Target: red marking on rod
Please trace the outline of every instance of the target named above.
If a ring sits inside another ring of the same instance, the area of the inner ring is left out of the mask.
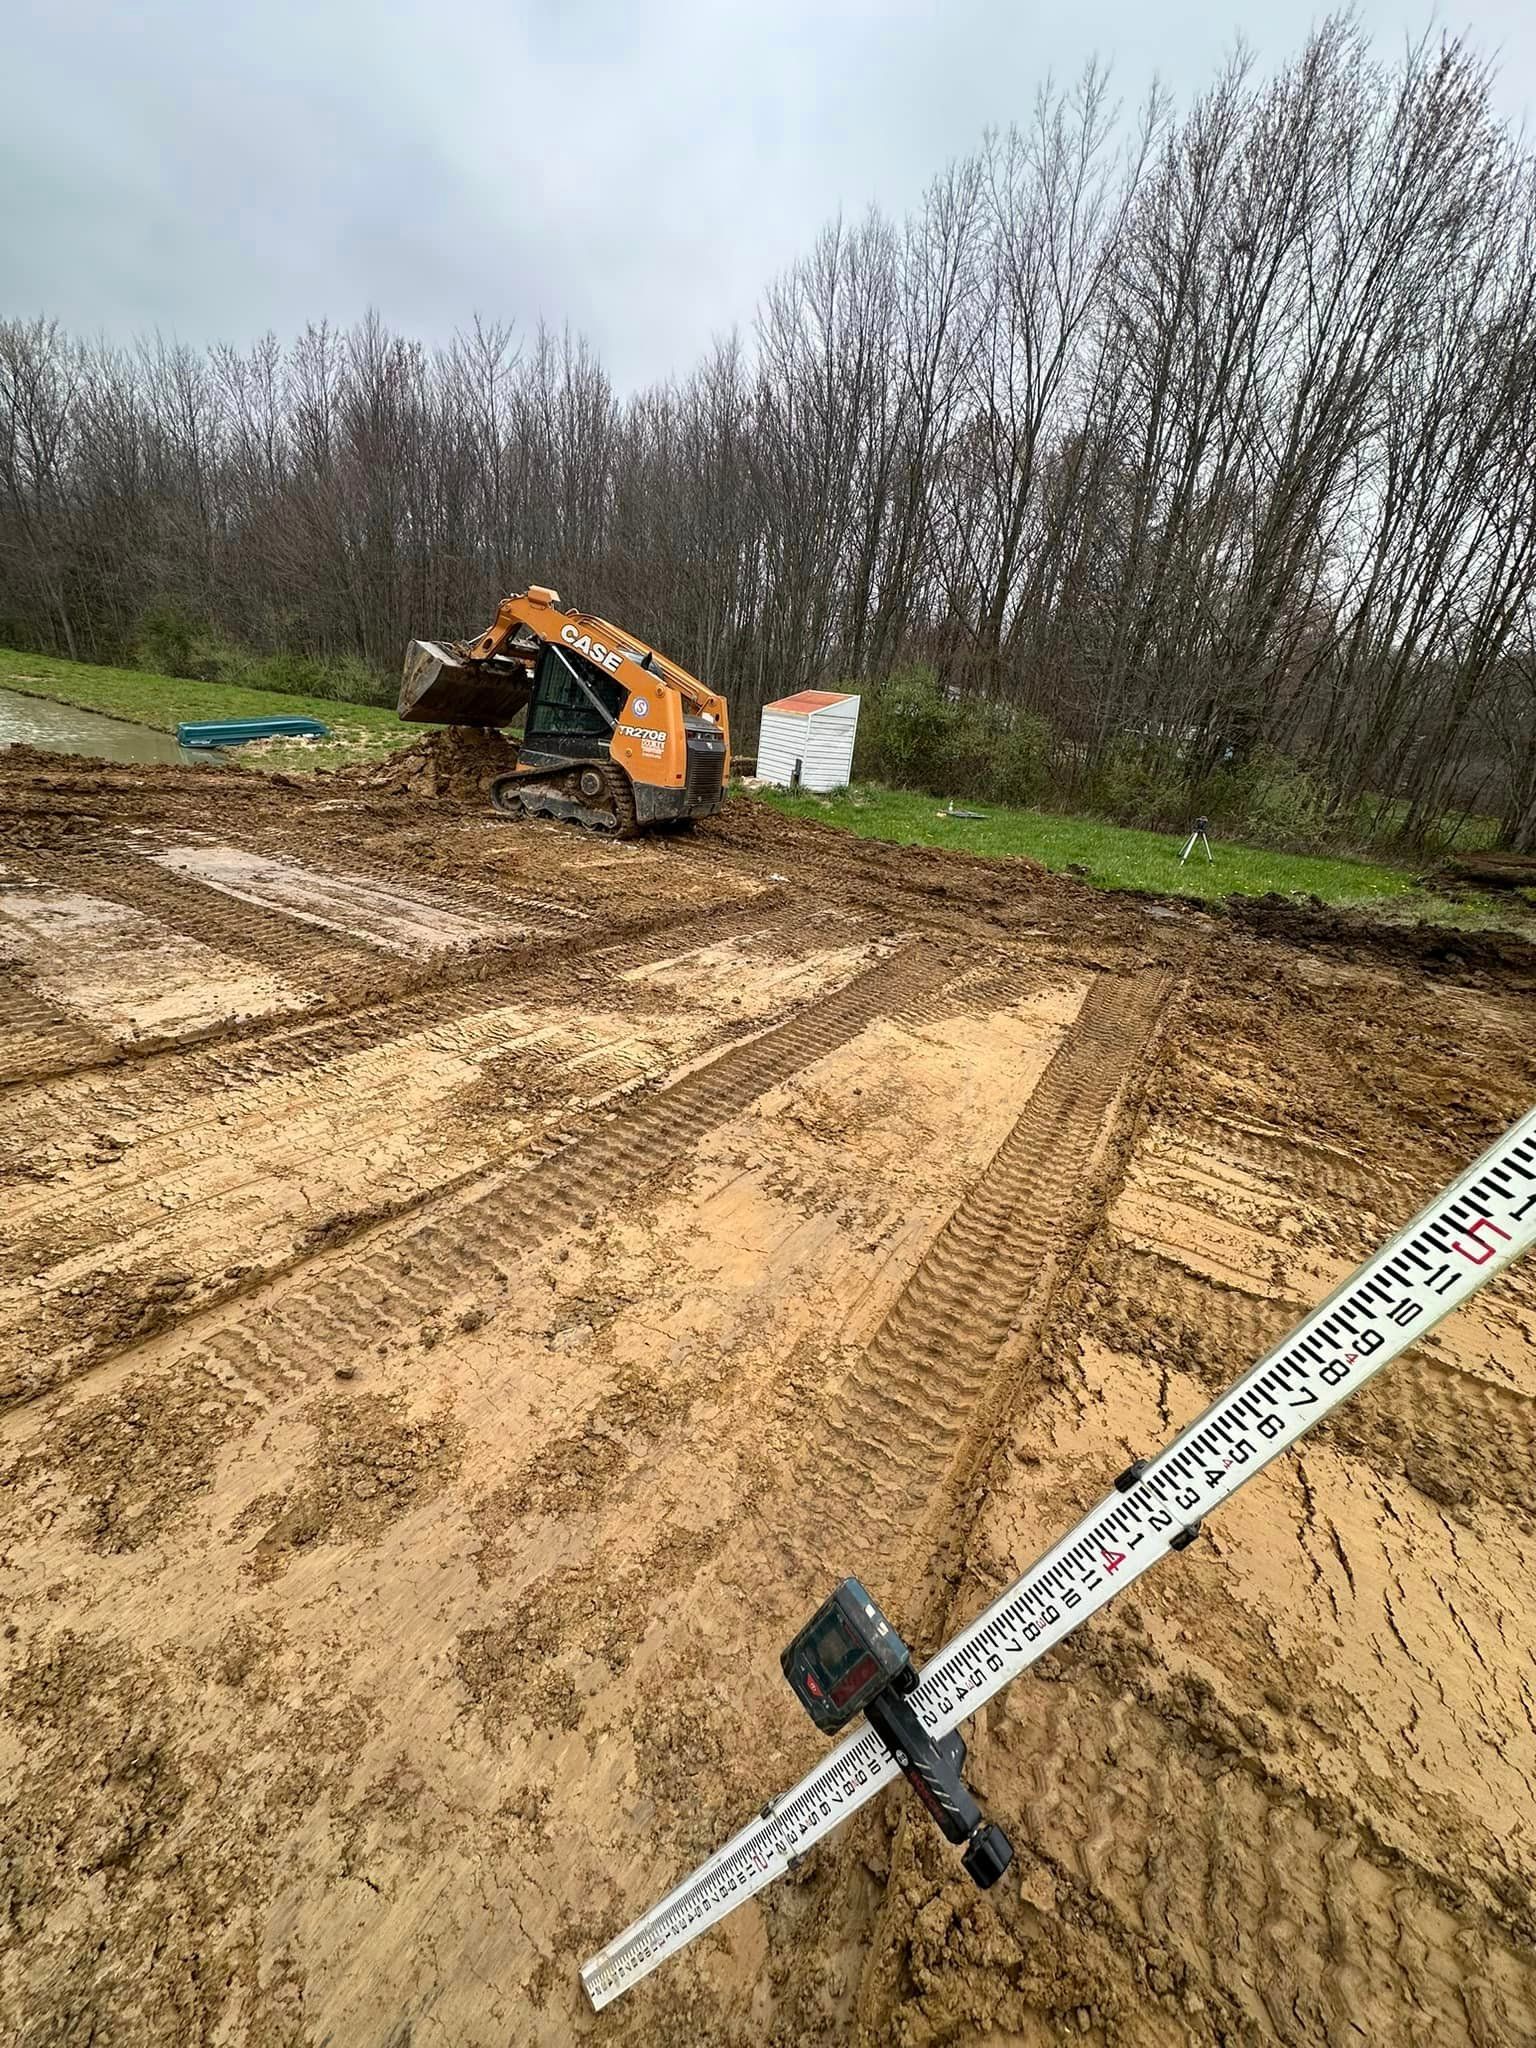
[[[1467,1236],[1475,1238],[1486,1229],[1492,1230],[1508,1242],[1511,1235],[1487,1218],[1480,1218],[1468,1227]],[[1460,1241],[1453,1241],[1452,1248],[1476,1267],[1484,1264],[1495,1255],[1495,1248],[1490,1246],[1485,1249],[1481,1257],[1475,1257]]]

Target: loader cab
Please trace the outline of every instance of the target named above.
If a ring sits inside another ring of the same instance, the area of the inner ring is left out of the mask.
[[[523,757],[526,762],[543,753],[562,760],[586,760],[606,756],[616,722],[622,714],[628,694],[624,685],[578,655],[546,644],[538,660],[524,725]]]

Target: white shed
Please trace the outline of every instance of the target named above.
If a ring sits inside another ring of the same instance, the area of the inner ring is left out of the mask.
[[[807,689],[765,706],[762,714],[756,769],[758,779],[779,786],[799,786],[822,793],[845,786],[851,778],[860,696]]]

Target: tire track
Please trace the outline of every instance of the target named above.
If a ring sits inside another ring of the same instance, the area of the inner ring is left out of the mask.
[[[1189,1110],[1181,1104],[1176,1128],[1159,1128],[1146,1148],[1147,1161],[1167,1161],[1239,1191],[1250,1191],[1249,1175],[1258,1178],[1270,1187],[1316,1203],[1322,1197],[1334,1212],[1357,1212],[1370,1219],[1381,1215],[1384,1202],[1388,1212],[1421,1204],[1439,1184],[1431,1176],[1415,1175],[1373,1164],[1300,1132],[1273,1133],[1231,1117]]]
[[[355,951],[356,973],[327,992],[323,1016],[270,1015],[228,1021],[166,1042],[150,1038],[102,1051],[92,1060],[69,1059],[35,1073],[0,1076],[0,1102],[34,1134],[51,1125],[67,1126],[69,1113],[58,1082],[109,1078],[104,1070],[131,1066],[135,1074],[164,1077],[159,1099],[181,1101],[190,1093],[321,1066],[340,1055],[376,1047],[408,1033],[470,1018],[496,1003],[532,993],[540,999],[591,1003],[592,989],[583,971],[621,972],[758,926],[807,927],[831,919],[847,927],[842,913],[787,906],[784,891],[774,891],[724,911],[711,907],[683,917],[662,909],[611,923],[602,931],[559,935],[548,941],[443,956],[417,963]]]
[[[1295,2048],[1360,2042],[1366,2014],[1373,2039],[1449,2048],[1520,2048],[1536,2029],[1536,1958],[1496,1905],[1481,1907],[1439,1877],[1378,1844],[1343,1812],[1327,1811],[1246,1760],[1215,1752],[1139,1699],[1112,1696],[1095,1676],[1072,1669],[1064,1682],[1031,1685],[995,1738],[1038,1794],[1003,1817],[1016,1841],[1041,1860],[1096,1923],[1109,1914],[1132,1989],[1177,2009],[1229,2013],[1256,2030],[1252,2038]]]
[[[42,993],[24,972],[0,965],[0,1082],[26,1084],[66,1069],[113,1056],[112,1040],[96,1033]]]
[[[403,1041],[404,1063],[386,1046],[281,1076],[262,1058],[204,1095],[192,1092],[184,1060],[171,1099],[161,1100],[134,1074],[104,1087],[60,1086],[41,1098],[54,1112],[43,1131],[0,1110],[0,1161],[23,1185],[13,1203],[12,1232],[0,1252],[0,1349],[13,1368],[0,1373],[0,1405],[31,1397],[136,1342],[291,1271],[316,1250],[333,1251],[378,1224],[399,1221],[505,1172],[582,1144],[611,1120],[615,1107],[665,1083],[666,1069],[721,1049],[719,1018],[711,1008],[682,1003],[669,949],[662,983],[632,992],[644,1012],[638,1034],[616,1015],[595,1035],[581,1026],[596,968],[573,973],[571,1008],[479,1005],[479,1015]],[[784,1016],[824,977],[825,944],[854,936],[840,918],[823,919],[822,948],[805,944],[807,917],[757,923],[726,957],[762,979],[747,996],[759,1027]],[[656,962],[655,943],[612,948],[598,958],[613,1005],[630,999],[619,977]],[[517,1083],[531,1060],[545,1110],[558,1106],[555,1124],[536,1106],[498,1115],[494,1099],[508,1065]],[[731,967],[715,960],[705,978],[719,998],[730,985]]]
[[[1326,1716],[1302,1657],[1274,1689],[1240,1671],[1231,1691],[1208,1684],[1195,1651],[1186,1670],[1166,1663],[1167,1637],[1146,1640],[1127,1602],[1124,1625],[1097,1619],[1011,1691],[979,1732],[976,1769],[1022,1853],[1026,1899],[1055,1888],[1047,1929],[1073,1957],[1102,1937],[1105,2014],[1144,2009],[1148,2037],[1308,2048],[1382,2040],[1426,2048],[1519,2048],[1536,2037],[1536,1964],[1523,1844],[1498,1840],[1448,1793],[1444,1811],[1375,1777],[1377,1750],[1332,1737],[1359,1773],[1313,1769]],[[1435,1707],[1451,1711],[1423,1667],[1429,1641],[1465,1639],[1470,1695],[1455,1718],[1471,1756],[1531,1718],[1522,1659],[1510,1684],[1489,1643],[1504,1644],[1507,1610],[1496,1592],[1486,1620],[1474,1596],[1431,1572],[1414,1540],[1426,1518],[1404,1514],[1403,1480],[1439,1504],[1497,1501],[1526,1514],[1536,1489],[1536,1401],[1424,1348],[1395,1362],[1316,1433],[1345,1458],[1364,1458],[1387,1483],[1337,1489],[1375,1523],[1388,1568],[1387,1623],[1377,1632],[1360,1603],[1333,1617],[1340,1630],[1368,1630],[1392,1676],[1415,1666]],[[1048,1333],[1053,1353],[1072,1360],[1083,1336],[1124,1353],[1143,1387],[1179,1370],[1216,1392],[1281,1339],[1304,1306],[1220,1282],[1107,1230],[1056,1300]],[[1390,1219],[1413,1203],[1400,1177],[1371,1179],[1363,1157],[1316,1142],[1277,1158],[1269,1138],[1185,1109],[1186,1060],[1157,1092],[1179,1120],[1149,1119],[1132,1182],[1143,1188],[1173,1162],[1247,1198],[1285,1186]],[[905,1816],[880,1931],[897,1961],[864,1977],[872,2034],[896,2015],[871,2003],[887,1982],[920,1987],[903,2017],[921,2031],[930,1983],[938,2022],[957,1977],[969,2011],[988,2010],[990,1968],[999,2004],[1039,1952],[1024,1935],[965,1976],[927,1945],[910,1880],[923,1855]],[[1392,1605],[1427,1587],[1443,1608],[1403,1639]],[[1077,1423],[1070,1395],[1041,1420],[1046,1442]],[[1352,1595],[1355,1584],[1343,1529],[1326,1527]],[[1409,1684],[1410,1722],[1399,1739],[1416,1758],[1417,1702]],[[1369,1730],[1380,1708],[1362,1686],[1354,1709]],[[1440,1516],[1455,1558],[1460,1519]],[[1508,1560],[1490,1545],[1495,1585]]]
[[[181,1141],[199,1155],[217,1143],[208,1130],[209,1118],[230,1111],[233,1091],[315,1082],[348,1090],[349,1082],[327,1070],[403,1041],[437,1035],[444,1051],[456,1051],[455,1033],[463,1030],[476,1057],[482,1040],[505,1029],[515,1040],[516,1026],[491,1022],[495,1014],[532,998],[545,1010],[592,1007],[595,990],[646,1010],[663,1010],[676,998],[664,987],[634,991],[618,986],[628,974],[679,959],[708,945],[737,940],[755,956],[796,958],[823,946],[863,942],[868,934],[840,916],[775,903],[763,914],[714,917],[686,930],[669,925],[664,944],[652,932],[588,949],[562,950],[557,960],[504,967],[461,984],[380,1003],[350,1015],[280,1019],[248,1040],[228,1040],[138,1061],[126,1070],[78,1072],[36,1088],[0,1093],[0,1165],[9,1176],[44,1185],[71,1177],[79,1166],[91,1167],[90,1188],[59,1199],[106,1203],[119,1187],[131,1193],[141,1173],[127,1147]],[[309,1093],[299,1085],[292,1098],[303,1109]]]
[[[689,1162],[708,1133],[743,1112],[758,1096],[845,1042],[879,1017],[922,1023],[947,965],[930,947],[915,943],[870,967],[840,988],[807,1004],[783,1023],[722,1053],[668,1085],[607,1112],[580,1141],[442,1212],[442,1203],[405,1235],[362,1243],[325,1259],[323,1273],[287,1286],[276,1304],[267,1283],[242,1304],[194,1317],[182,1334],[221,1360],[220,1379],[271,1399],[331,1372],[337,1363],[402,1330],[415,1334],[524,1261],[531,1248],[665,1173]],[[123,1355],[120,1350],[93,1356],[85,1375]]]
[[[376,956],[373,948],[269,908],[258,907],[161,868],[150,861],[117,850],[99,857],[83,854],[63,856],[50,864],[49,881],[118,903],[153,919],[163,927],[228,955],[251,961],[296,987],[323,997],[347,988]]]
[[[1044,1304],[1053,1262],[1083,1204],[1085,1185],[1115,1100],[1146,1049],[1172,985],[1170,977],[1155,971],[1128,978],[1103,976],[1091,984],[1077,1017],[985,1173],[947,1221],[853,1370],[838,1403],[840,1419],[831,1443],[817,1447],[817,1519],[845,1533],[860,1549],[882,1549],[889,1576],[892,1529],[902,1529],[901,1549],[944,1481],[973,1463],[992,1426],[1001,1351]]]
[[[545,1004],[567,1003],[592,1007],[603,987],[632,971],[735,938],[761,934],[762,943],[796,951],[815,941],[824,926],[837,925],[841,937],[863,936],[835,912],[817,913],[773,894],[722,910],[711,908],[687,916],[647,915],[617,929],[559,937],[545,944],[447,963],[433,985],[338,1016],[334,1006],[326,1017],[231,1048],[225,1042],[206,1058],[206,1085],[289,1074],[384,1045],[404,1036],[461,1023],[521,998]],[[202,1080],[204,1071],[185,1059],[177,1065]]]
[[[249,850],[305,867],[320,877],[373,880],[395,891],[419,891],[426,902],[471,915],[505,923],[510,908],[537,911],[570,924],[586,924],[594,913],[580,902],[532,895],[520,889],[516,882],[451,870],[435,863],[426,868],[406,864],[397,854],[387,857],[349,837],[341,854],[342,867],[332,865],[338,859],[337,816],[332,812],[322,825],[309,818],[275,836],[265,831],[260,847],[252,843]],[[488,829],[496,829],[488,805],[483,818]],[[435,827],[427,827],[421,836],[435,836]],[[167,847],[179,841],[167,837]]]
[[[1439,1505],[1463,1505],[1480,1499],[1528,1513],[1536,1499],[1536,1398],[1459,1368],[1419,1346],[1401,1356],[1315,1431],[1312,1441],[1364,1460],[1389,1481],[1404,1480]],[[1119,1245],[1097,1253],[1089,1269],[1078,1314],[1084,1329],[1125,1354],[1189,1373],[1215,1394],[1276,1345],[1306,1310],[1306,1304],[1275,1301],[1200,1276],[1160,1253]]]

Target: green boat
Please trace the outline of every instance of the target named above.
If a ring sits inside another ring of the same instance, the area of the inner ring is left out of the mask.
[[[177,726],[177,741],[180,746],[190,748],[208,748],[236,746],[259,740],[278,737],[329,737],[329,729],[322,721],[306,716],[275,716],[246,720],[198,722],[184,722]]]

